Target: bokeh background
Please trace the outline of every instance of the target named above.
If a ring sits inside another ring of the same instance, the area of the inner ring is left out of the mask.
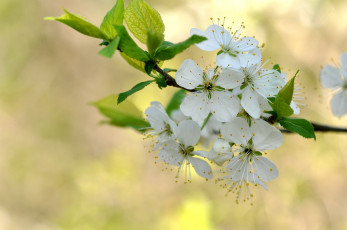
[[[286,135],[284,145],[269,154],[280,170],[280,178],[268,183],[269,191],[255,190],[254,207],[248,203],[236,205],[232,194],[225,198],[225,191],[209,181],[194,177],[192,184],[174,183],[174,172],[162,171],[163,165],[154,165],[154,153],[148,153],[141,135],[133,130],[101,125],[102,115],[88,103],[112,94],[127,90],[138,82],[148,79],[146,75],[132,68],[119,56],[107,59],[97,54],[100,49],[98,40],[84,36],[57,22],[43,21],[44,17],[62,15],[62,6],[74,13],[84,16],[99,26],[104,15],[114,4],[114,0],[59,0],[55,1],[39,0],[0,0],[0,230],[30,229],[37,230],[80,229],[84,230],[107,229],[187,229],[191,230],[258,229],[320,229],[347,229],[347,134],[318,133],[316,142],[304,139],[296,135]],[[332,93],[322,88],[319,82],[319,73],[321,65],[338,63],[340,54],[347,51],[347,2],[343,0],[214,0],[166,1],[148,0],[161,14],[166,26],[166,40],[178,42],[187,38],[191,27],[205,29],[210,23],[210,17],[227,17],[226,22],[246,23],[245,35],[255,35],[258,40],[265,43],[264,56],[279,64],[291,76],[300,68],[299,81],[307,98],[301,116],[313,121],[347,127],[347,117],[339,119],[332,116],[329,106]],[[129,98],[143,111],[153,99],[166,104],[176,89],[158,90],[154,85]],[[200,64],[202,55],[207,64],[213,64],[215,55],[192,47],[172,61],[165,63],[167,67],[177,68],[184,59],[193,57]]]

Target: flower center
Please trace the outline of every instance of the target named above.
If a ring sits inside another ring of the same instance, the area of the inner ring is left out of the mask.
[[[194,151],[194,147],[192,146],[185,147],[185,145],[183,144],[179,144],[179,150],[181,154],[185,157],[189,156],[193,156],[192,152]]]

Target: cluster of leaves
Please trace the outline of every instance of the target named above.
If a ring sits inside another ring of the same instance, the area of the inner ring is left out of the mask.
[[[53,20],[61,22],[67,25],[85,35],[104,40],[99,44],[106,46],[98,53],[110,59],[118,49],[123,58],[133,67],[148,74],[154,80],[145,81],[138,84],[128,91],[120,94],[119,95],[117,102],[120,103],[133,93],[137,92],[155,81],[160,89],[167,87],[165,77],[152,69],[157,65],[162,65],[164,61],[171,59],[192,45],[206,40],[205,37],[194,35],[182,42],[176,44],[168,41],[164,41],[164,36],[165,26],[159,13],[144,0],[132,0],[125,9],[123,0],[118,0],[113,8],[108,11],[99,27],[89,22],[85,19],[81,17],[71,13],[64,9],[65,14],[59,17],[47,17],[46,20]],[[140,42],[147,46],[147,51],[140,48],[132,38],[123,24],[124,22],[134,37]]]

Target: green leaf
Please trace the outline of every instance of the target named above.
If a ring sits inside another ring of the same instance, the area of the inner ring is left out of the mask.
[[[147,44],[148,36],[148,31],[154,32],[163,36],[165,29],[163,22],[159,13],[146,2],[143,0],[132,0],[126,9],[124,15],[126,23],[129,29],[132,33],[138,40],[144,44]]]
[[[294,89],[294,83],[296,76],[299,71],[300,70],[298,70],[292,79],[286,83],[286,85],[279,91],[278,96],[282,97],[289,106],[292,100]]]
[[[281,72],[281,70],[279,64],[275,64],[273,67],[273,69],[279,72],[280,74]]]
[[[123,53],[124,51],[126,55],[137,60],[146,62],[150,60],[148,53],[143,50],[139,47],[137,45],[134,41],[130,36],[123,25],[114,25],[114,29],[115,28],[117,33],[120,38],[119,48],[120,48]]]
[[[292,108],[288,105],[282,97],[278,96],[277,95],[274,105],[274,110],[277,114],[277,118],[276,119],[277,121],[281,119],[283,117],[287,117],[291,116],[294,112]]]
[[[205,37],[197,35],[193,35],[185,41],[175,44],[164,43],[163,46],[160,47],[154,55],[154,57],[160,60],[168,60],[172,58],[179,53],[183,52],[186,49],[192,45],[207,40]]]
[[[145,72],[149,75],[150,75],[153,69],[153,68],[156,64],[156,63],[152,61],[149,61],[145,63]]]
[[[164,76],[160,74],[156,77],[155,78],[156,83],[160,89],[168,87],[167,86],[167,84]]]
[[[174,94],[166,108],[166,112],[167,112],[169,116],[171,115],[172,111],[176,110],[180,108],[180,104],[181,104],[185,96],[185,90],[181,89]]]
[[[304,119],[284,118],[283,117],[280,121],[280,124],[286,129],[290,131],[295,132],[302,136],[306,138],[314,138],[316,141],[316,137],[314,132],[314,128],[310,122]]]
[[[118,47],[120,41],[120,37],[118,35],[113,41],[101,50],[100,50],[98,54],[99,54],[105,57],[110,58],[113,56]]]
[[[112,95],[91,104],[98,108],[99,111],[109,119],[108,123],[116,126],[125,127],[131,127],[137,129],[149,127],[151,126],[142,118],[142,114],[129,100],[119,105],[116,105],[117,95]]]
[[[126,98],[135,93],[141,90],[145,87],[151,83],[155,81],[156,80],[148,80],[150,81],[141,82],[135,85],[134,87],[127,91],[119,94],[117,101],[117,104],[119,104],[125,100]]]
[[[109,39],[107,35],[100,29],[96,26],[87,21],[83,18],[79,16],[73,14],[64,9],[64,10],[66,14],[63,15],[59,17],[46,17],[45,20],[53,20],[61,22],[65,24],[79,32],[85,35],[93,37],[102,39],[107,40]]]
[[[164,35],[154,31],[150,30],[148,30],[147,43],[148,52],[151,54],[153,54],[162,43],[164,39]]]
[[[115,5],[114,6],[105,16],[101,24],[100,28],[108,35],[110,39],[114,39],[115,38],[117,34],[115,29],[113,25],[115,24],[119,24],[119,25],[123,24],[124,12],[124,1],[122,0],[117,0]]]
[[[139,61],[126,55],[124,52],[122,52],[120,53],[122,57],[126,60],[128,64],[141,71],[145,73],[146,73],[145,70],[145,62]]]

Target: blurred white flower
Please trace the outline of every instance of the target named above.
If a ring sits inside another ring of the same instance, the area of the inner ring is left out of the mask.
[[[194,89],[197,91],[185,97],[180,107],[180,108],[184,115],[192,117],[192,119],[200,124],[202,124],[206,117],[211,113],[217,121],[223,122],[227,122],[235,118],[239,111],[240,107],[240,99],[227,89],[232,89],[241,85],[244,77],[239,73],[231,75],[233,71],[229,68],[222,69],[218,68],[212,69],[208,69],[205,73],[193,60],[187,59],[181,65],[176,74],[176,80],[177,84],[187,89]]]
[[[340,68],[334,67],[330,65],[325,65],[322,69],[320,73],[320,77],[322,85],[327,88],[333,88],[336,92],[331,101],[331,108],[334,115],[340,117],[347,114],[347,53],[343,53],[340,58],[341,66]]]

